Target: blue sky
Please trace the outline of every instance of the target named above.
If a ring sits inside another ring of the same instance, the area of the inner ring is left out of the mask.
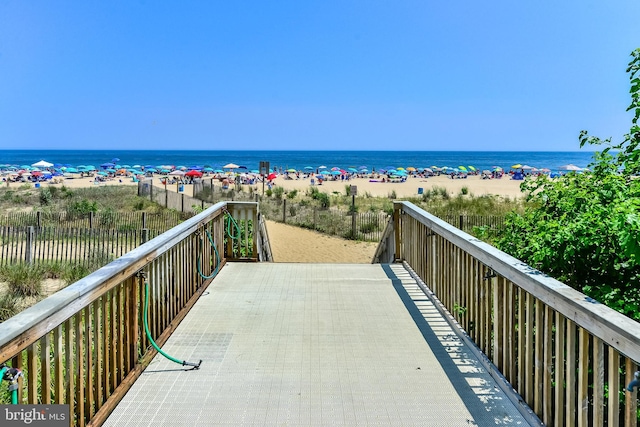
[[[578,151],[578,134],[583,128],[598,136],[619,139],[629,130],[629,79],[625,72],[631,50],[640,47],[639,0],[617,1],[429,1],[266,1],[0,0],[0,147],[15,149],[178,149],[477,150]]]

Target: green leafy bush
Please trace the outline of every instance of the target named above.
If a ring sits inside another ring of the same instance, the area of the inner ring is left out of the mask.
[[[632,102],[628,109],[633,112],[631,131],[617,144],[591,136],[584,130],[580,135],[580,147],[590,144],[607,146],[603,151],[595,154],[589,172],[568,174],[556,179],[526,179],[521,185],[528,202],[524,212],[508,215],[504,231],[495,243],[499,248],[601,302],[639,321],[640,294],[637,288],[640,278],[640,181],[636,178],[640,171],[640,127],[638,123],[640,115],[640,48],[633,52],[629,67]]]

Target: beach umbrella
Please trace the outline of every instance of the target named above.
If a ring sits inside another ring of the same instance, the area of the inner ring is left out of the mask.
[[[285,171],[287,172],[293,172],[293,173],[297,172],[296,169],[292,168],[290,168]]]
[[[178,170],[178,169],[169,173],[169,175],[176,176],[184,176],[185,174],[186,173],[181,170]]]
[[[533,167],[528,165],[524,165],[520,168],[524,170],[532,170],[536,168]]]
[[[354,172],[358,172],[358,170],[356,168],[350,167],[349,166],[348,171]]]
[[[362,168],[364,169],[360,169],[359,172],[362,173],[368,173],[368,169],[366,168]]]
[[[100,167],[104,169],[109,168],[111,168],[115,166],[115,163],[107,162],[100,165]]]
[[[325,175],[330,175],[331,173],[330,171],[324,170],[320,172],[320,174]]]
[[[341,169],[337,167],[333,167],[332,166],[331,171],[338,171]]]
[[[197,170],[191,170],[187,172],[184,175],[188,177],[202,177],[203,173]]]
[[[331,175],[338,176],[336,175],[341,175],[341,172],[338,170],[333,170],[329,173],[331,173]]]
[[[515,169],[519,169],[523,167],[522,166],[521,164],[514,164],[516,165],[512,165],[511,168]]]
[[[412,172],[416,171],[416,168],[414,167],[407,167],[406,170],[410,172]]]
[[[558,167],[559,170],[576,171],[580,171],[583,169],[573,164],[569,164],[567,165],[563,165]]]
[[[41,160],[31,165],[33,167],[37,167],[48,168],[53,166],[53,164],[48,162],[44,160]]]
[[[120,161],[120,159],[118,158],[114,158],[110,161],[114,163],[114,164]]]
[[[276,178],[277,176],[278,175],[274,173],[270,173],[267,177],[267,180],[272,180]]]
[[[468,166],[468,169],[472,171],[477,171],[477,169],[473,166]]]
[[[155,172],[158,170],[155,168],[151,167],[150,168],[146,168],[144,169],[148,172]]]
[[[307,170],[313,170],[313,167],[309,166],[305,166],[304,169]]]
[[[357,168],[361,170],[364,169],[368,169],[368,167],[364,165],[362,165]]]
[[[239,168],[239,166],[233,163],[226,164],[228,165],[223,166],[223,169],[235,169]]]
[[[259,170],[251,170],[250,172],[254,174],[258,174],[260,173]]]
[[[464,166],[458,166],[459,171],[461,171],[466,172],[467,170],[468,169]]]
[[[326,169],[327,167],[328,166],[322,165],[317,168],[319,169]]]
[[[213,168],[209,167],[204,167],[203,171],[204,170],[206,172],[212,172],[213,170]]]
[[[69,173],[78,173],[79,171],[78,169],[71,167],[67,167],[65,171]]]

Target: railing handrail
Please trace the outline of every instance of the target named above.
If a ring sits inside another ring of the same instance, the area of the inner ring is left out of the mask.
[[[486,243],[460,230],[409,202],[395,202],[402,205],[402,211],[436,232],[493,270],[520,287],[580,326],[597,336],[607,344],[633,360],[640,362],[640,324],[609,307],[592,299],[563,283],[542,273],[534,268]]]
[[[222,214],[229,202],[219,202],[201,213],[191,218],[168,231],[131,251],[98,270],[2,323],[0,330],[0,361],[6,360],[5,355],[15,353],[19,347],[23,348],[38,340],[42,335],[52,330],[87,304],[98,298],[107,291],[121,282],[123,277],[128,277],[147,264],[150,260],[165,252],[175,244],[189,235],[212,219]],[[32,330],[38,332],[29,334]]]

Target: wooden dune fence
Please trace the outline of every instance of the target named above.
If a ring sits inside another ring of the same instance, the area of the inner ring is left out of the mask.
[[[27,226],[29,227],[0,227],[0,265],[6,265],[18,263],[32,263],[53,262],[74,263],[84,265],[94,265],[100,262],[105,264],[116,258],[121,256],[160,233],[149,229],[131,230],[88,229],[41,227]]]

